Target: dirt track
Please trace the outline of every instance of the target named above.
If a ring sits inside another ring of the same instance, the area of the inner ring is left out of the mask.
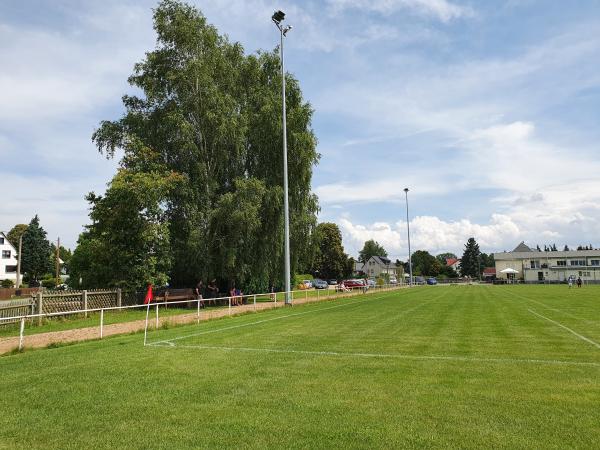
[[[24,335],[24,348],[38,348],[45,347],[51,344],[65,343],[97,339],[100,339],[100,326],[95,326],[70,330]],[[105,325],[102,332],[104,337],[129,333],[143,330],[145,325],[144,319],[135,321]],[[200,321],[209,320],[230,315],[235,315],[253,311],[255,308],[253,304],[232,307],[230,311],[226,309],[202,309],[200,315]],[[198,318],[196,313],[159,317],[159,327],[166,323],[173,324],[183,324],[196,322]],[[18,348],[19,342],[19,337],[0,338],[0,355],[7,353]],[[284,306],[282,302],[276,303],[257,303],[256,310],[271,309]],[[317,298],[310,297],[302,299],[294,299],[294,304],[300,304],[326,300],[331,297],[325,297]],[[150,326],[154,327],[155,321],[153,318],[150,322]]]

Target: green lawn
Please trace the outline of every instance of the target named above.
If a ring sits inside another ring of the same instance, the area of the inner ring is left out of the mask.
[[[600,288],[570,289],[564,286],[437,286],[383,293],[274,310],[151,332],[146,348],[140,334],[35,351],[0,358],[2,394],[0,400],[0,448],[189,448],[193,447],[312,448],[598,448],[600,432]]]

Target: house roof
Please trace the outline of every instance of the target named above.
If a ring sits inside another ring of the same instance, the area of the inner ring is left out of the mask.
[[[460,259],[456,258],[447,258],[446,261],[447,266],[451,266],[460,261]]]
[[[374,258],[376,262],[377,262],[383,265],[387,265],[391,264],[391,260],[386,257],[380,256],[375,256],[371,257]]]
[[[528,246],[522,241],[512,252],[532,252],[535,251]]]

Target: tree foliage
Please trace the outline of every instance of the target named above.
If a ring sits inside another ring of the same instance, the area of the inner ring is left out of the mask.
[[[167,276],[172,261],[169,252],[169,229],[164,220],[165,213],[162,202],[166,195],[177,186],[180,176],[172,174],[132,172],[121,169],[112,180],[104,196],[98,196],[92,193],[86,197],[92,206],[90,216],[92,223],[79,238],[78,245],[70,261],[71,276],[76,283],[81,278],[83,286],[93,288],[109,286],[114,287],[135,288],[148,284],[163,285],[167,283]]]
[[[20,237],[24,234],[28,227],[28,224],[17,224],[8,232],[6,236],[8,240],[15,248],[18,252],[19,245],[19,241]]]
[[[41,227],[37,214],[29,224],[22,238],[22,250],[21,263],[22,271],[27,274],[30,281],[36,282],[45,274],[52,270],[51,260],[50,245],[48,240],[46,231]]]
[[[436,276],[441,272],[442,266],[436,257],[435,257],[428,252],[423,250],[418,250],[413,253],[411,259],[412,265],[413,275],[432,276]]]
[[[371,239],[371,240],[366,241],[362,249],[359,253],[358,261],[364,264],[373,256],[382,256],[387,258],[388,254],[384,248],[377,242]]]
[[[112,257],[125,267],[134,267],[138,286],[150,278],[170,279],[172,285],[189,286],[207,278],[235,279],[238,284],[252,290],[266,289],[271,283],[283,284],[283,175],[280,62],[276,51],[245,55],[242,46],[220,35],[196,8],[171,0],[163,0],[154,11],[154,28],[157,34],[157,45],[135,68],[128,82],[143,94],[122,98],[126,111],[120,120],[103,122],[92,138],[101,153],[111,158],[121,151],[120,170],[142,178],[152,192],[164,194],[152,199],[154,209],[160,207],[161,213],[148,219],[140,208],[135,216],[122,214],[111,219],[105,211],[109,204],[118,210],[129,202],[126,195],[90,196],[92,221],[102,217],[102,225],[93,224],[81,242],[87,248],[80,254],[100,259],[82,262],[81,267],[101,266],[103,258],[97,251],[110,249]],[[317,199],[311,192],[312,167],[317,163],[316,140],[311,128],[312,107],[303,100],[298,80],[288,74],[286,78],[290,222],[292,271],[308,266],[311,248],[306,245],[316,225]],[[102,270],[101,280],[114,284],[120,282],[124,270],[114,271]],[[178,177],[177,189],[163,189],[158,180],[172,175]],[[143,255],[149,248],[152,255],[161,254],[162,261],[143,262]],[[131,241],[129,222],[131,218],[138,226]],[[160,237],[157,247],[151,246],[149,236]],[[127,282],[135,282],[132,273]]]
[[[348,256],[344,251],[341,232],[336,223],[319,223],[315,230],[316,246],[316,252],[313,272],[318,272],[318,276],[327,279],[341,279],[347,272],[346,267],[348,263]]]
[[[446,264],[447,259],[458,259],[458,258],[455,253],[450,252],[446,252],[437,255],[436,258],[442,266],[445,266]]]
[[[480,258],[480,253],[479,246],[476,242],[476,240],[472,237],[467,240],[461,260],[459,268],[461,275],[476,278],[480,276],[480,270],[483,270]]]

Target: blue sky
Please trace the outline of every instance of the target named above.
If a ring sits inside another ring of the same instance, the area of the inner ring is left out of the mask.
[[[598,1],[589,2],[420,0],[326,0],[322,1],[214,0],[193,2],[222,33],[243,44],[247,52],[274,48],[279,37],[269,18],[275,9],[283,9],[294,28],[286,41],[286,66],[300,81],[306,98],[316,109],[313,124],[322,158],[314,173],[313,188],[320,198],[320,220],[339,223],[347,252],[355,255],[366,239],[378,239],[393,257],[407,258],[404,187],[410,187],[412,247],[433,252],[460,251],[467,238],[474,235],[485,252],[510,250],[523,239],[531,245],[555,242],[559,245],[600,244],[600,8]],[[91,135],[101,120],[118,118],[122,112],[120,97],[129,90],[126,80],[134,65],[156,43],[150,19],[154,1],[52,1],[4,0],[0,5],[0,184],[0,230],[8,230],[16,223],[27,222],[37,213],[52,240],[59,236],[71,248],[87,219],[87,205],[83,197],[88,191],[102,192],[117,163],[103,159],[91,144]]]

